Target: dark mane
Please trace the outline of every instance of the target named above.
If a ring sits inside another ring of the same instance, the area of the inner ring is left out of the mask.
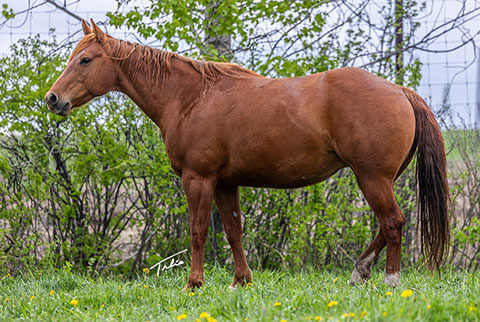
[[[262,77],[262,76],[237,64],[192,59],[178,54],[150,47],[145,45],[137,44],[122,40],[116,39],[106,34],[110,46],[109,55],[112,59],[118,60],[121,65],[129,61],[130,67],[130,71],[134,76],[139,72],[151,74],[157,81],[165,81],[169,74],[171,69],[171,61],[173,57],[188,63],[201,75],[204,86],[204,93],[206,93],[220,75],[229,77],[238,78],[249,76],[255,76]],[[92,33],[85,36],[78,44],[71,55],[70,60],[87,47],[91,43],[97,40],[95,34]],[[135,62],[127,60],[135,50],[136,58]]]

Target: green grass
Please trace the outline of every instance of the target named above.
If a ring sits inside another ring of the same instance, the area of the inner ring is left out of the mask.
[[[63,271],[30,273],[15,277],[5,276],[0,280],[0,320],[77,321],[176,321],[182,313],[188,316],[182,321],[207,321],[206,317],[200,320],[200,313],[206,312],[217,321],[308,321],[320,317],[324,320],[343,321],[480,321],[480,283],[478,274],[451,270],[444,273],[441,279],[425,271],[407,271],[403,273],[401,288],[392,289],[382,283],[383,273],[375,270],[372,282],[354,287],[348,286],[349,272],[337,272],[308,270],[294,273],[265,271],[254,271],[254,282],[252,286],[231,291],[227,288],[233,276],[228,270],[211,266],[206,272],[206,284],[201,290],[190,293],[181,291],[187,278],[187,270],[178,269],[157,277],[152,273],[139,276],[133,280],[124,280],[114,277],[88,277]],[[407,289],[413,290],[413,295],[405,298],[400,295]],[[327,306],[332,301],[338,301],[337,305]]]

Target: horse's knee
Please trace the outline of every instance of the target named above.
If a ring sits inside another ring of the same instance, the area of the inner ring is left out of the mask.
[[[203,248],[206,242],[207,236],[208,235],[203,232],[195,231],[192,231],[191,236],[191,245],[193,249],[199,249]]]

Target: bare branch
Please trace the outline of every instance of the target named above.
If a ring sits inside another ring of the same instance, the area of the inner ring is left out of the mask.
[[[56,3],[55,1],[51,0],[44,0],[48,3],[54,6],[58,9],[66,13],[72,17],[76,19],[81,22],[84,19],[66,8],[66,6],[62,6]]]

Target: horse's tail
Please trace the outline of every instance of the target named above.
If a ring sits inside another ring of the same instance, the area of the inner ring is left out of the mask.
[[[416,122],[414,145],[417,145],[416,181],[418,186],[417,203],[420,233],[421,247],[429,268],[438,270],[441,265],[448,255],[450,240],[450,228],[448,210],[450,200],[447,176],[447,166],[444,142],[441,130],[432,112],[424,100],[412,90],[403,87],[404,93],[412,105]]]

